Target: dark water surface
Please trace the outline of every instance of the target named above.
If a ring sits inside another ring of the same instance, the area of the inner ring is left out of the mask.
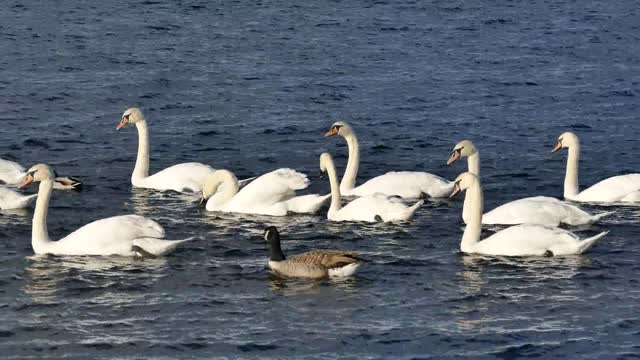
[[[32,211],[0,214],[0,349],[3,358],[90,358],[291,357],[305,355],[321,359],[350,354],[354,358],[465,357],[622,358],[640,355],[640,229],[638,208],[621,208],[603,223],[579,232],[586,236],[605,229],[612,231],[585,256],[526,260],[463,256],[459,251],[461,201],[427,201],[412,223],[401,225],[330,224],[322,215],[278,218],[205,214],[190,197],[131,189],[129,180],[135,159],[137,137],[132,126],[116,133],[115,127],[126,107],[141,106],[150,122],[152,172],[179,162],[195,161],[233,170],[242,178],[289,166],[311,175],[313,191],[328,192],[328,182],[317,178],[319,153],[329,150],[343,168],[347,150],[342,140],[322,137],[335,119],[350,121],[358,132],[362,147],[361,181],[390,170],[425,170],[453,179],[465,166],[444,164],[455,142],[471,137],[481,151],[487,210],[509,199],[537,195],[561,196],[566,153],[548,154],[559,134],[570,129],[580,135],[582,143],[581,181],[584,186],[620,173],[639,171],[640,5],[637,1],[387,1],[266,1],[8,1],[0,7],[0,155],[29,166],[42,161],[52,164],[58,172],[83,178],[86,190],[78,194],[55,192],[49,215],[49,233],[56,239],[95,219],[126,213],[143,214],[162,223],[170,238],[197,237],[168,258],[145,261],[117,258],[31,256],[30,227]],[[370,260],[356,278],[340,281],[281,280],[266,271],[267,249],[261,234],[267,223],[281,227],[286,253],[335,248],[357,251]]]

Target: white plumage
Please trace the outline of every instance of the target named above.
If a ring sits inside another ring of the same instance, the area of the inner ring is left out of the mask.
[[[0,210],[4,210],[17,209],[25,208],[34,203],[37,197],[37,194],[29,195],[23,195],[13,190],[0,186]]]

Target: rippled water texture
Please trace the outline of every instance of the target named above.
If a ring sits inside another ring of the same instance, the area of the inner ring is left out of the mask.
[[[637,1],[431,1],[128,1],[6,1],[0,8],[0,156],[28,165],[47,161],[60,173],[81,177],[87,185],[81,194],[55,192],[49,215],[49,234],[57,239],[93,219],[132,212],[157,219],[172,238],[197,237],[167,258],[142,261],[121,258],[33,257],[30,241],[31,211],[0,214],[0,350],[5,358],[216,357],[292,357],[307,354],[320,360],[346,354],[354,357],[489,357],[598,358],[631,357],[640,353],[639,284],[640,229],[638,207],[621,208],[603,223],[580,231],[585,236],[606,229],[612,231],[585,256],[526,260],[463,256],[458,250],[462,232],[461,201],[428,201],[412,223],[401,225],[329,224],[322,215],[274,218],[207,214],[197,206],[193,197],[132,190],[129,180],[134,164],[137,138],[134,127],[114,131],[125,108],[141,106],[150,122],[152,172],[179,162],[196,161],[234,170],[241,179],[281,167],[292,167],[311,175],[311,191],[328,192],[327,180],[317,178],[319,153],[331,150],[342,172],[348,151],[342,140],[322,137],[336,119],[350,121],[359,134],[362,150],[360,181],[391,170],[426,170],[452,179],[465,168],[462,163],[445,164],[455,142],[471,137],[481,151],[487,210],[507,200],[536,195],[561,196],[566,153],[549,154],[559,133],[572,129],[582,140],[581,181],[584,186],[617,174],[639,171],[640,14]],[[261,234],[267,224],[281,227],[284,251],[291,254],[314,249],[352,249],[370,260],[356,278],[340,281],[283,280],[271,276],[266,269],[267,249]]]

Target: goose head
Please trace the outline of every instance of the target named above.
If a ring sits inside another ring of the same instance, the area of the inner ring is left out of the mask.
[[[454,184],[454,188],[450,196],[451,199],[456,196],[459,192],[464,191],[468,189],[472,186],[478,181],[478,177],[476,175],[469,172],[466,172],[461,174],[455,179]]]
[[[447,162],[448,166],[449,165],[457,160],[462,157],[469,157],[477,153],[477,150],[475,146],[472,141],[468,140],[463,140],[455,145],[451,155]]]
[[[280,234],[275,226],[270,226],[265,229],[264,236],[265,240],[268,242],[271,254],[270,261],[275,261],[277,262],[287,260],[283,253],[280,244]]]
[[[28,185],[33,182],[50,181],[54,180],[57,176],[54,170],[49,166],[45,164],[38,164],[31,167],[27,172],[24,179],[18,188],[22,188]]]
[[[351,126],[347,123],[342,121],[337,121],[332,125],[330,129],[325,135],[325,137],[331,137],[329,136],[339,135],[345,137],[353,133]]]
[[[130,123],[134,124],[141,121],[144,121],[145,119],[143,115],[141,110],[138,108],[129,108],[123,113],[122,118],[119,124],[116,129],[117,130],[118,130]]]
[[[264,237],[266,241],[270,244],[281,241],[280,240],[280,236],[278,231],[276,227],[274,226],[270,226],[265,229],[264,233]]]
[[[566,132],[564,133],[558,137],[557,142],[555,146],[550,152],[554,153],[558,151],[563,148],[570,148],[579,145],[579,141],[578,136],[571,132]]]

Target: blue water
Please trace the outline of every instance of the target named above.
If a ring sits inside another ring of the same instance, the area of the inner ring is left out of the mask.
[[[129,180],[135,159],[137,137],[132,127],[114,131],[125,108],[139,105],[149,121],[153,172],[179,162],[197,161],[232,170],[241,178],[291,166],[310,175],[313,192],[328,192],[327,180],[317,178],[319,153],[330,150],[342,170],[347,150],[343,140],[322,138],[334,120],[349,121],[358,133],[362,148],[361,181],[391,170],[424,170],[452,179],[465,168],[462,163],[444,164],[456,142],[470,137],[480,149],[487,210],[510,199],[536,195],[561,196],[566,153],[549,154],[557,136],[568,129],[579,134],[582,144],[581,183],[586,186],[609,176],[639,171],[640,11],[637,1],[334,1],[306,3],[298,1],[75,1],[9,1],[0,6],[0,155],[28,166],[46,161],[60,173],[81,177],[87,186],[81,194],[55,192],[49,214],[49,233],[56,239],[95,219],[126,213],[144,214],[162,223],[171,238],[197,237],[167,258],[141,261],[119,258],[69,257],[34,258],[30,243],[31,211],[0,214],[0,350],[4,358],[139,358],[246,357],[459,358],[480,357],[631,358],[640,355],[639,280],[640,232],[638,207],[616,208],[616,215],[579,233],[586,236],[606,229],[612,231],[585,256],[543,259],[511,259],[465,256],[458,251],[462,232],[461,201],[428,201],[411,223],[400,225],[331,224],[322,215],[279,218],[206,214],[190,197],[132,189]],[[266,269],[267,249],[261,234],[267,224],[281,227],[284,252],[292,254],[315,249],[351,249],[370,260],[356,278],[340,281],[285,280],[272,277]]]

